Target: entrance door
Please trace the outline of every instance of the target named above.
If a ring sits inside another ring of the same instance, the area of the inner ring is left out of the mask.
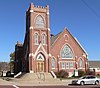
[[[37,62],[37,72],[44,72],[44,62]]]

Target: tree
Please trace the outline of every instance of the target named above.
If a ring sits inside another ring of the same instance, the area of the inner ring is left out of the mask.
[[[14,62],[15,56],[15,52],[14,52],[10,54],[10,62],[9,63],[10,67],[10,71],[13,72],[14,72]]]

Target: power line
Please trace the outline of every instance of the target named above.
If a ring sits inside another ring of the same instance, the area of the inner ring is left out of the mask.
[[[93,13],[98,17],[100,18],[100,15],[91,7],[83,0],[81,0],[92,12]]]

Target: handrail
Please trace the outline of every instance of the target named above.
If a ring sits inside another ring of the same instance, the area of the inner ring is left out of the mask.
[[[52,71],[51,70],[51,75],[56,79],[57,78],[54,72]]]
[[[20,72],[13,77],[16,78],[22,74],[22,72]]]

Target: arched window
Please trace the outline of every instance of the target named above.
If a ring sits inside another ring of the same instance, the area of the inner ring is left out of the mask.
[[[79,67],[82,68],[83,66],[83,61],[80,57],[79,63]]]
[[[46,35],[44,34],[42,34],[42,44],[46,44]]]
[[[44,57],[41,53],[37,56],[37,60],[39,60],[44,61]]]
[[[55,68],[55,58],[52,58],[51,63],[51,67],[54,68]]]
[[[71,49],[68,45],[64,45],[64,46],[61,51],[61,57],[65,59],[69,58],[73,58],[73,54]]]
[[[36,44],[38,44],[38,40],[39,36],[38,33],[35,33],[34,37],[35,43]]]
[[[37,15],[36,22],[36,27],[39,28],[44,28],[44,22],[43,17],[39,15],[38,17]]]

